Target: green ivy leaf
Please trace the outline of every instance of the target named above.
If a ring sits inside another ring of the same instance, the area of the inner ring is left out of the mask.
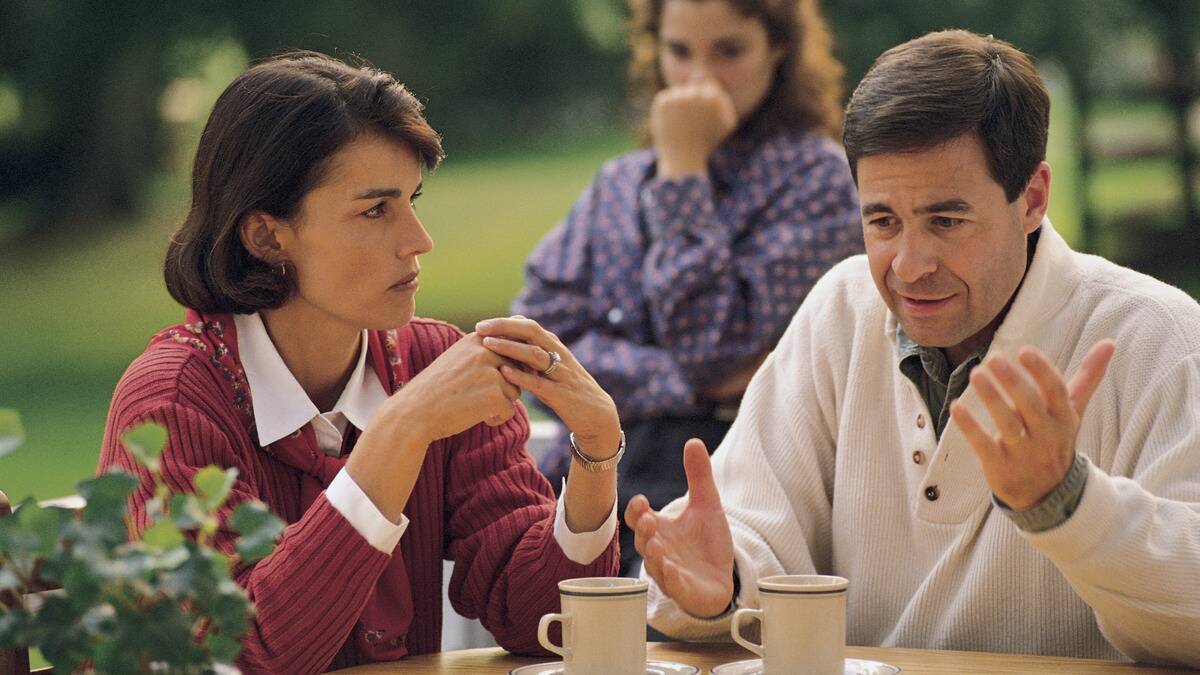
[[[83,521],[87,525],[91,535],[99,536],[101,540],[114,544],[126,541],[128,537],[124,519],[128,513],[127,499],[140,483],[138,478],[115,468],[106,474],[82,482],[77,485],[77,492],[87,501],[83,511]]]
[[[206,644],[211,655],[215,661],[228,664],[232,664],[242,650],[241,641],[223,633],[211,634],[207,637]]]
[[[30,497],[10,517],[0,519],[0,551],[6,558],[0,570],[0,590],[21,588],[21,578],[33,573],[35,560],[41,561],[40,576],[61,583],[65,592],[48,596],[35,615],[18,608],[0,613],[0,650],[12,646],[38,646],[57,669],[72,673],[87,664],[97,672],[130,672],[160,669],[171,672],[211,672],[215,664],[232,664],[241,650],[241,638],[249,626],[253,610],[244,591],[231,579],[231,557],[184,534],[189,526],[202,532],[218,527],[214,511],[226,504],[238,473],[209,466],[195,475],[195,493],[173,494],[160,481],[143,489],[155,488],[150,525],[137,541],[130,542],[126,531],[129,496],[142,485],[139,477],[118,470],[80,483],[76,489],[87,502],[79,518],[73,510],[40,506]],[[268,554],[285,525],[260,503],[248,502],[235,510],[230,522],[242,536],[237,548],[245,560],[252,561]],[[131,431],[123,439],[140,462],[154,470],[168,436],[159,425],[147,425]],[[210,627],[203,641],[196,640],[195,627],[205,620]],[[170,514],[162,512],[169,502]]]
[[[26,535],[24,550],[41,558],[52,558],[60,547],[60,535],[64,526],[73,518],[73,511],[59,507],[41,507],[34,501],[28,500],[16,511],[17,524]]]
[[[123,442],[138,462],[156,474],[159,470],[159,458],[165,448],[168,438],[168,433],[165,427],[155,422],[145,422],[126,431],[121,438]]]
[[[92,662],[97,672],[104,673],[133,673],[142,670],[138,657],[138,653],[117,642],[106,640],[97,645],[92,651]],[[55,661],[56,666],[55,670],[59,670]]]
[[[236,544],[236,550],[244,562],[254,562],[263,558],[270,554],[274,547],[276,538],[282,533],[285,527],[284,522],[268,510],[263,503],[255,501],[247,501],[238,505],[229,521],[233,529],[241,535]]]
[[[166,549],[181,545],[184,541],[184,537],[176,525],[169,519],[160,519],[142,532],[141,540],[147,545],[161,549]]]
[[[236,480],[238,473],[236,468],[230,468],[223,470],[215,466],[209,465],[198,471],[193,478],[193,483],[202,499],[206,510],[210,512],[216,511],[225,503]]]
[[[198,497],[192,494],[181,493],[172,495],[170,512],[172,520],[181,531],[192,531],[199,528],[203,520],[207,516]]]
[[[66,595],[74,605],[81,607],[91,606],[96,600],[100,593],[102,581],[83,564],[74,564],[63,574],[62,586]]]
[[[2,567],[0,570],[0,592],[22,588],[23,584],[15,571],[7,567]]]
[[[25,438],[19,415],[14,409],[0,409],[0,458],[8,454],[20,446]]]
[[[29,627],[31,616],[24,608],[16,608],[5,612],[0,612],[0,649],[6,649],[27,644]]]

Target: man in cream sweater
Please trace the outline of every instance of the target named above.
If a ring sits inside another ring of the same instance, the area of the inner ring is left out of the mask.
[[[650,623],[671,637],[700,640],[728,637],[731,610],[757,603],[755,579],[781,573],[828,573],[850,578],[847,637],[850,644],[976,650],[1200,664],[1200,306],[1178,290],[1102,259],[1073,252],[1046,219],[1052,173],[1044,160],[1050,99],[1029,58],[1005,42],[960,31],[943,31],[911,41],[882,54],[856,90],[847,108],[844,143],[859,188],[867,254],[843,262],[820,280],[751,384],[733,428],[711,459],[694,439],[684,449],[690,492],[658,513],[637,497],[625,512],[651,580]]]

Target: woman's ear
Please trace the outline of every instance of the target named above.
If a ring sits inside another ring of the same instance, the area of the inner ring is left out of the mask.
[[[253,212],[244,216],[239,226],[239,234],[241,241],[248,252],[271,267],[275,267],[287,261],[278,236],[282,223],[275,218],[262,212]]]

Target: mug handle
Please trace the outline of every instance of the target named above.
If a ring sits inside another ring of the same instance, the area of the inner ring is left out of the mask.
[[[561,656],[566,660],[571,658],[571,648],[564,645],[560,646],[552,643],[549,637],[548,632],[551,624],[556,621],[561,623],[563,630],[563,635],[565,639],[567,627],[571,620],[571,615],[551,613],[542,616],[539,623],[538,632],[538,639],[541,645],[550,651]]]
[[[752,652],[761,657],[764,657],[764,650],[762,645],[748,640],[741,635],[741,628],[744,619],[756,619],[761,623],[763,619],[763,611],[758,609],[748,609],[745,608],[736,610],[732,618],[731,627],[731,635],[735,642]]]

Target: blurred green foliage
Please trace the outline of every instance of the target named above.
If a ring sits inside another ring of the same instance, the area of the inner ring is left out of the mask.
[[[244,590],[231,578],[233,566],[257,561],[270,553],[285,524],[262,504],[245,500],[233,509],[228,523],[240,536],[235,545],[238,554],[231,558],[213,546],[219,511],[224,508],[238,470],[207,466],[195,474],[191,492],[173,494],[159,471],[159,458],[168,440],[166,428],[147,422],[122,436],[127,448],[149,475],[154,491],[145,505],[149,525],[138,540],[129,540],[127,499],[140,485],[139,477],[117,469],[79,483],[76,492],[87,501],[79,514],[61,506],[42,506],[33,498],[26,499],[11,516],[0,519],[0,592],[14,592],[18,603],[0,613],[0,649],[35,647],[63,672],[94,671],[98,673],[212,673],[216,664],[232,665],[242,648],[240,639],[248,628],[253,608]],[[65,593],[46,595],[40,603],[27,602],[26,595],[47,586],[64,588]]]
[[[0,0],[0,239],[42,237],[48,232],[73,228],[81,216],[94,228],[122,222],[145,202],[146,186],[176,148],[180,123],[190,135],[206,115],[212,97],[247,61],[292,48],[316,49],[354,60],[360,55],[396,74],[427,102],[429,119],[446,135],[450,156],[490,147],[520,148],[532,137],[590,135],[621,121],[625,49],[623,0],[488,0],[312,3],[219,1],[204,3]],[[906,0],[881,4],[873,0],[824,2],[851,85],[882,50],[930,30],[953,26],[994,34],[1063,69],[1073,91],[1113,95],[1134,87],[1145,89],[1157,80],[1162,47],[1196,50],[1200,4],[1192,0]],[[222,64],[213,56],[240,55]]]
[[[515,139],[550,129],[584,130],[610,124],[620,104],[619,82],[623,69],[621,6],[610,0],[510,0],[299,3],[281,1],[188,3],[133,0],[129,2],[2,0],[0,8],[0,236],[35,236],[68,226],[73,216],[89,216],[96,227],[110,216],[128,216],[143,202],[145,185],[169,150],[169,124],[163,117],[180,114],[162,95],[188,92],[177,84],[204,76],[200,69],[212,52],[233,43],[252,59],[294,48],[317,49],[354,61],[360,55],[396,74],[429,104],[428,116],[447,137],[448,152],[485,145],[500,134]],[[221,87],[237,72],[223,72]],[[196,114],[201,121],[208,111],[204,105]]]

